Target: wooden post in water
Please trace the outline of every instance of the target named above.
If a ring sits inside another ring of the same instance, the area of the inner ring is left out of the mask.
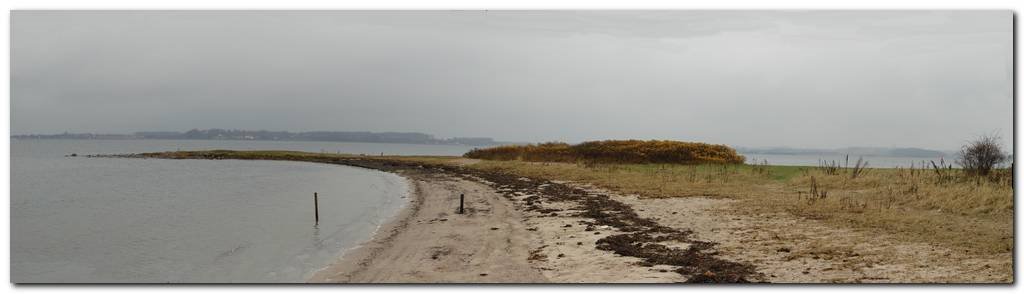
[[[458,213],[461,214],[465,213],[464,212],[464,194],[460,194],[460,204]]]
[[[314,192],[314,202],[315,220],[315,224],[318,224],[319,219],[318,212],[318,193],[316,192]]]

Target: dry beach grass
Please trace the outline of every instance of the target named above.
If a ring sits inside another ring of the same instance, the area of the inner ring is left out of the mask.
[[[845,227],[877,230],[896,234],[907,240],[934,242],[984,253],[1012,252],[1013,189],[1008,183],[985,181],[946,181],[928,169],[871,169],[854,179],[845,171],[830,176],[818,168],[782,166],[620,164],[591,165],[556,163],[534,163],[515,161],[482,161],[471,166],[480,169],[509,172],[523,175],[588,183],[624,194],[633,194],[646,198],[685,197],[697,196],[740,200],[733,208],[748,213],[787,213]],[[817,190],[819,196],[812,196],[812,190]]]

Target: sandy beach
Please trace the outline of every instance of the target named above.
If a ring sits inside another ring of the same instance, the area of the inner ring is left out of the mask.
[[[608,251],[594,249],[597,240],[616,232],[609,226],[587,229],[585,218],[570,216],[553,216],[549,213],[526,210],[527,194],[520,192],[506,198],[500,191],[487,185],[485,180],[459,178],[452,175],[403,172],[414,185],[413,198],[401,213],[381,228],[373,239],[343,255],[340,260],[314,274],[309,282],[320,283],[585,283],[618,282],[672,283],[684,280],[668,266],[638,266],[639,258],[621,256]],[[464,214],[458,214],[459,194],[466,194]],[[552,203],[548,209],[559,205]]]
[[[345,253],[341,259],[314,274],[309,281],[315,283],[621,283],[669,283],[686,281],[687,277],[679,274],[675,266],[646,262],[644,258],[621,255],[609,250],[596,249],[601,239],[621,231],[613,226],[596,224],[593,219],[577,215],[584,210],[571,201],[542,201],[528,189],[489,181],[477,175],[414,169],[393,170],[410,179],[413,185],[412,198],[406,208],[390,222],[382,226],[370,241]],[[514,181],[528,186],[544,188],[561,184],[515,177]],[[460,193],[466,195],[464,214],[457,214]]]
[[[463,169],[444,170],[436,168],[397,169],[414,184],[413,198],[403,212],[381,228],[371,241],[347,253],[338,261],[315,274],[309,281],[317,283],[657,283],[697,282],[704,270],[713,278],[722,278],[713,271],[727,273],[750,267],[751,272],[743,272],[738,281],[796,283],[840,283],[1009,282],[1012,278],[1012,257],[1008,254],[980,256],[922,243],[901,242],[891,236],[841,229],[787,215],[744,215],[729,207],[736,201],[698,197],[655,199],[619,194],[584,183],[559,182],[484,173]],[[686,234],[686,239],[646,240],[626,242],[638,248],[613,248],[604,238],[614,235],[629,236],[630,232],[659,231],[661,225]],[[585,206],[596,197],[622,205],[617,213],[605,207],[606,217],[635,214],[636,219],[626,220],[620,226],[602,225],[602,214],[595,219]],[[697,259],[715,258],[709,265],[687,264],[674,257]],[[466,196],[466,214],[457,214],[459,193]],[[551,197],[550,193],[579,194],[577,198]],[[648,247],[663,248],[652,252],[629,252]],[[633,225],[649,226],[655,229],[636,229]],[[553,185],[569,190],[549,190]]]

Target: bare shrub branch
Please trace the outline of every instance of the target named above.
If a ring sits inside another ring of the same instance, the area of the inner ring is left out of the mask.
[[[996,135],[983,135],[973,141],[969,142],[961,148],[957,162],[963,168],[965,172],[971,175],[985,176],[989,175],[993,168],[1004,162],[1007,156],[998,143],[1000,137]]]

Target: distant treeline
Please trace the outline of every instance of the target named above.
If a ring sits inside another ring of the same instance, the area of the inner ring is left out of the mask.
[[[495,160],[511,160],[557,162],[614,163],[665,163],[688,164],[713,163],[743,163],[745,158],[728,146],[702,143],[659,140],[644,141],[640,140],[608,140],[584,142],[574,145],[558,142],[523,145],[510,145],[471,150],[463,156],[469,158]]]
[[[17,139],[177,139],[200,140],[255,140],[278,141],[324,141],[347,142],[387,143],[460,145],[481,146],[490,146],[503,144],[487,137],[460,137],[440,139],[428,134],[412,132],[351,132],[323,131],[305,132],[232,130],[222,129],[195,129],[185,132],[138,132],[131,134],[80,134],[68,133],[49,135],[16,135],[11,137]]]

